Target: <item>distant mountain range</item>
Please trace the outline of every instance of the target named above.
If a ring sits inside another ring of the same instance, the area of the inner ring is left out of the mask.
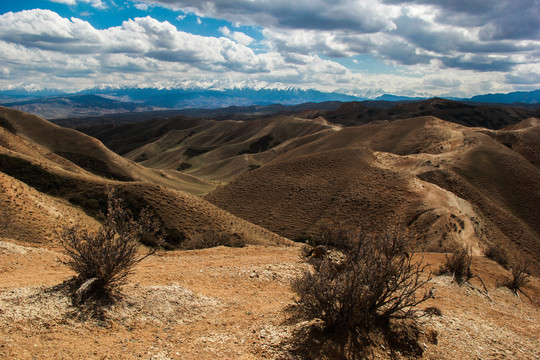
[[[286,105],[294,105],[308,103],[366,101],[367,99],[345,94],[324,92],[294,88],[258,88],[248,87],[221,89],[202,87],[180,88],[127,88],[101,87],[70,94],[63,94],[57,90],[31,90],[20,89],[0,91],[0,104],[23,111],[33,113],[44,118],[53,119],[75,117],[98,116],[108,114],[177,109],[214,109],[234,106],[239,107],[253,106],[257,105],[264,106],[277,104]],[[540,104],[540,90],[526,92],[514,92],[506,94],[494,94],[480,95],[467,99],[452,99],[472,102],[510,104]],[[369,101],[405,102],[425,100],[427,98],[415,98],[385,94]]]

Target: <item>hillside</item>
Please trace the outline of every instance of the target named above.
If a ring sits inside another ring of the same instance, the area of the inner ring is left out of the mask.
[[[455,242],[470,245],[479,254],[489,246],[502,247],[515,256],[526,256],[538,262],[540,258],[540,227],[536,215],[540,201],[540,171],[522,156],[485,134],[482,129],[471,129],[430,117],[422,117],[412,119],[346,128],[283,154],[261,168],[244,175],[227,185],[216,190],[205,198],[230,212],[285,236],[293,238],[312,235],[324,220],[347,222],[373,229],[384,227],[389,222],[396,222],[417,232],[420,237],[418,248],[437,251],[453,248]]]
[[[527,110],[522,108],[500,105],[468,104],[461,102],[434,98],[425,101],[398,103],[390,108],[376,107],[369,106],[369,103],[357,102],[344,103],[341,107],[333,111],[326,111],[307,114],[311,117],[323,116],[328,121],[348,126],[354,126],[376,121],[390,121],[422,116],[432,116],[461,125],[473,127],[482,127],[490,129],[498,129],[515,124],[530,117],[539,117],[540,110]]]
[[[4,106],[23,111],[35,114],[47,119],[62,118],[70,116],[87,116],[128,112],[143,111],[149,111],[159,109],[159,108],[134,102],[119,101],[111,98],[91,94],[89,95],[73,95],[58,97],[50,97],[39,99],[35,99],[1,104]]]
[[[157,214],[168,233],[167,240],[171,247],[178,246],[185,238],[190,239],[210,231],[238,237],[249,243],[273,244],[285,241],[278,236],[235,217],[197,197],[176,189],[204,189],[207,183],[196,178],[173,171],[169,173],[145,168],[110,151],[98,141],[74,130],[61,128],[37,117],[10,109],[0,108],[2,120],[0,130],[0,170],[3,179],[1,192],[2,210],[13,217],[9,235],[26,241],[39,242],[54,240],[54,231],[67,224],[76,222],[96,226],[94,218],[106,203],[105,193],[107,188],[113,188],[125,200],[132,211],[137,212],[147,205]]]
[[[248,121],[228,120],[219,121],[181,117],[165,120],[156,120],[134,124],[97,127],[86,132],[104,141],[111,149],[128,158],[150,168],[174,170],[208,181],[228,182],[233,178],[265,163],[282,153],[333,130],[334,126],[321,119],[309,120],[282,115],[274,117]]]

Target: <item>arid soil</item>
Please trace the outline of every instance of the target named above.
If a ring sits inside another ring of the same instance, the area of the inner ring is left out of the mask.
[[[203,250],[163,252],[140,263],[124,289],[124,301],[106,311],[106,320],[84,319],[70,304],[69,299],[52,289],[73,274],[57,261],[62,256],[61,249],[52,245],[46,247],[30,247],[4,238],[0,243],[0,336],[0,358],[17,359],[287,359],[296,357],[289,350],[299,347],[293,332],[303,325],[291,321],[290,307],[296,299],[290,288],[290,281],[308,266],[300,257],[299,246],[279,247],[249,246],[243,248],[216,248]],[[484,257],[474,257],[472,272],[480,274],[489,292],[485,293],[480,282],[474,278],[470,284],[458,285],[448,276],[436,276],[428,283],[435,297],[420,306],[420,310],[434,306],[443,314],[425,316],[420,320],[425,331],[436,332],[436,344],[425,342],[423,359],[534,359],[540,357],[540,313],[538,309],[540,282],[536,277],[524,289],[528,296],[516,296],[509,290],[497,285],[509,276],[509,272]],[[445,260],[442,254],[420,253],[434,270]],[[389,349],[381,348],[374,352],[376,357],[390,358]],[[395,358],[404,358],[395,352]]]

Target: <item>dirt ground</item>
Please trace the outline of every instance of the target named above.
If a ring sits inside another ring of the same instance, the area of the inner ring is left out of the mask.
[[[0,359],[283,359],[294,358],[289,349],[294,340],[293,331],[298,326],[288,321],[290,315],[286,309],[296,300],[288,284],[307,267],[299,256],[299,247],[278,247],[248,246],[244,248],[216,248],[203,250],[163,252],[140,263],[124,288],[125,300],[107,311],[108,321],[80,319],[67,297],[50,289],[73,274],[56,260],[62,256],[58,248],[31,247],[8,240],[0,241]],[[540,281],[534,278],[524,290],[533,301],[524,296],[518,297],[507,289],[497,286],[510,274],[493,262],[478,256],[473,263],[473,271],[480,274],[490,293],[486,295],[480,282],[475,279],[461,287],[446,276],[434,277],[429,283],[435,297],[420,308],[435,307],[443,314],[422,317],[423,328],[437,331],[437,344],[425,343],[423,359],[540,359],[540,312],[538,307]],[[442,254],[422,254],[433,270],[445,259]],[[383,349],[376,355],[382,358],[388,357]]]

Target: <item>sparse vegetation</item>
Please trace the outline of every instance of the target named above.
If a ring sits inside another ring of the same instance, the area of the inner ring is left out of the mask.
[[[319,225],[317,233],[311,240],[313,246],[318,246],[331,247],[342,250],[349,250],[351,246],[354,246],[355,241],[355,237],[359,235],[354,228],[344,223],[338,222],[331,222],[325,221]]]
[[[108,210],[102,226],[95,232],[91,232],[77,225],[66,229],[60,236],[60,242],[65,250],[68,259],[60,261],[78,274],[68,282],[73,303],[77,305],[83,304],[89,301],[94,304],[105,304],[113,302],[120,296],[120,286],[124,284],[136,264],[156,252],[157,247],[150,248],[144,255],[139,255],[139,247],[143,238],[154,237],[154,243],[159,245],[161,241],[158,237],[159,223],[153,219],[147,210],[140,212],[139,217],[136,221],[131,212],[127,210],[124,202],[110,191],[108,195]]]
[[[516,264],[512,268],[512,278],[504,284],[507,287],[511,290],[517,295],[519,291],[523,293],[522,287],[527,284],[530,280],[530,273],[529,266],[527,262],[521,262]]]
[[[185,241],[182,245],[182,248],[187,249],[201,249],[215,247],[219,246],[236,247],[244,247],[246,244],[245,240],[237,234],[233,233],[233,234],[210,229],[206,231]]]
[[[0,237],[5,236],[6,236],[10,227],[12,214],[11,215],[11,211],[3,205],[1,206],[0,207]]]
[[[494,261],[498,263],[506,269],[508,268],[509,264],[509,260],[508,255],[505,250],[504,250],[499,246],[497,246],[493,244],[489,244],[486,250],[485,251],[485,256]]]
[[[422,275],[426,266],[421,262],[414,262],[406,249],[409,240],[408,235],[400,231],[390,231],[374,235],[358,232],[352,235],[344,231],[346,238],[335,242],[347,245],[347,251],[336,257],[326,256],[314,266],[314,272],[308,271],[293,281],[292,286],[298,297],[298,309],[302,315],[312,319],[317,318],[323,320],[325,329],[334,333],[339,333],[354,337],[365,337],[372,328],[387,323],[390,318],[413,319],[416,315],[414,307],[430,298],[428,291],[419,296],[420,289],[431,279]]]
[[[472,256],[472,251],[470,247],[458,246],[454,252],[450,256],[446,256],[445,262],[439,270],[438,274],[451,274],[456,282],[460,284],[468,281],[474,276],[471,270]]]

